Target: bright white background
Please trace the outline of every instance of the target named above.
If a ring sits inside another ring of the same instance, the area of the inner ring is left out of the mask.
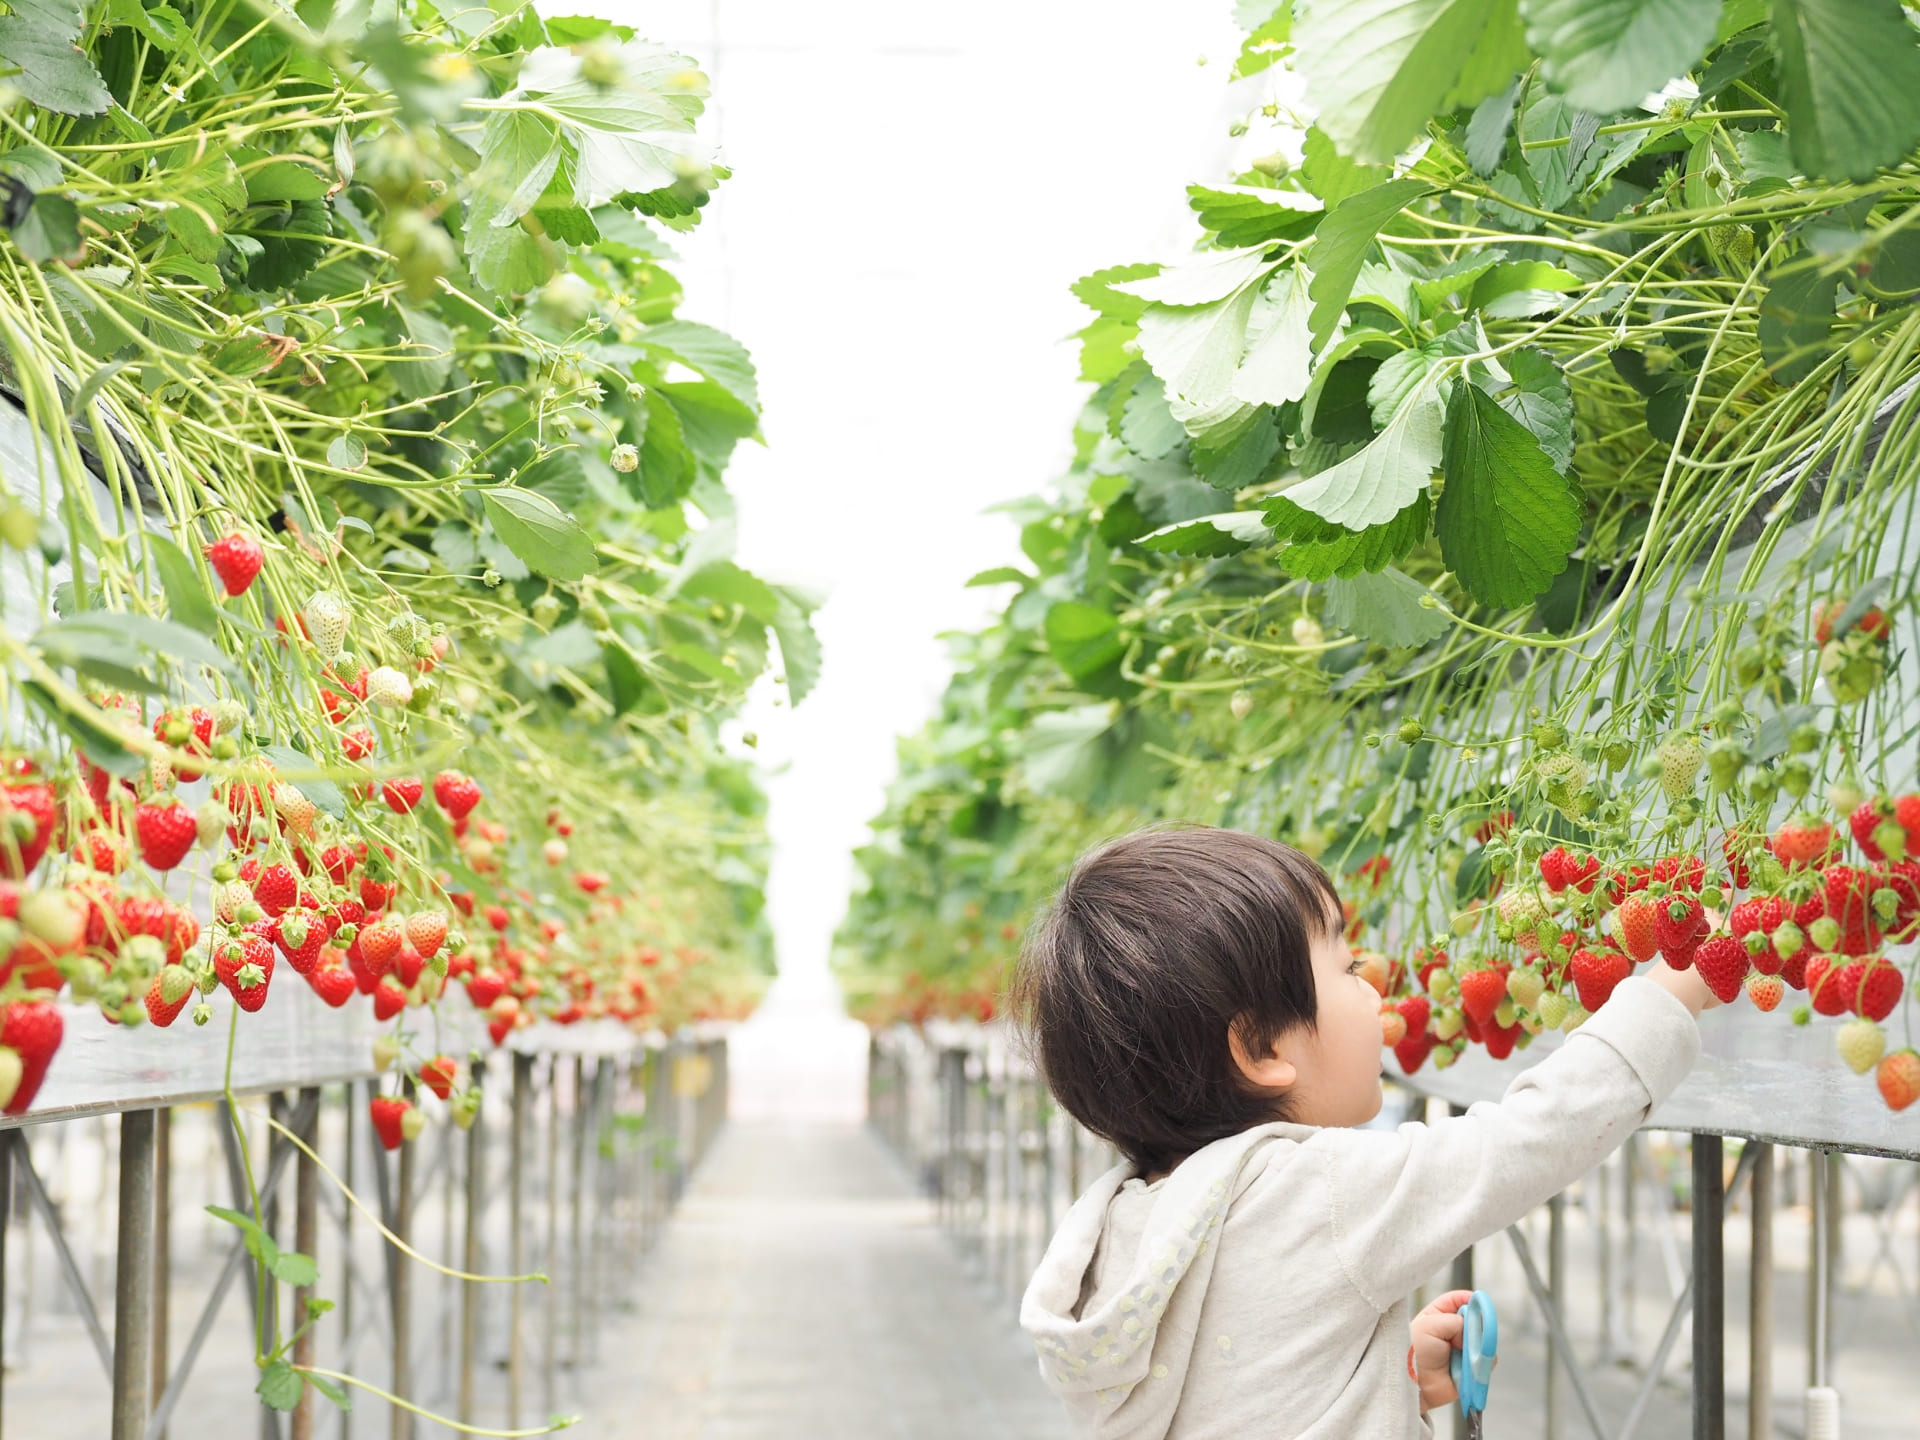
[[[758,733],[775,848],[769,898],[783,981],[736,1054],[736,1113],[792,1105],[807,1090],[835,1108],[853,1099],[855,1030],[828,1027],[827,947],[847,899],[851,859],[895,769],[895,738],[925,722],[950,672],[940,632],[979,625],[1007,592],[963,589],[968,575],[1020,559],[1013,525],[987,506],[1040,490],[1068,463],[1071,424],[1084,397],[1070,334],[1088,319],[1067,286],[1100,265],[1173,256],[1191,239],[1183,187],[1197,177],[1224,178],[1229,152],[1224,86],[1240,40],[1227,0],[979,0],[963,7],[853,0],[680,0],[641,4],[583,4],[689,53],[714,81],[710,124],[735,175],[718,190],[697,233],[674,237],[689,295],[683,315],[723,327],[749,346],[760,372],[767,446],[740,449],[727,478],[739,505],[739,561],[767,578],[816,586],[830,597],[815,619],[826,650],[822,683],[796,710],[761,685],[741,728]],[[793,1065],[827,1066],[829,1050],[849,1061],[802,1084]]]

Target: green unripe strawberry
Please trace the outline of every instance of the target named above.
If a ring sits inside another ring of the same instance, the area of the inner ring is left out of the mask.
[[[1813,920],[1807,928],[1807,935],[1817,949],[1823,951],[1831,951],[1839,941],[1841,933],[1839,923],[1832,917],[1823,915]]]
[[[1796,799],[1804,798],[1810,791],[1814,775],[1812,767],[1805,761],[1798,758],[1791,758],[1782,762],[1778,772],[1780,787]]]
[[[1663,792],[1671,804],[1691,795],[1702,765],[1703,753],[1699,740],[1686,732],[1676,732],[1665,740],[1655,752],[1660,766],[1659,780]]]
[[[1801,927],[1795,922],[1788,920],[1779,925],[1773,933],[1772,940],[1775,953],[1783,959],[1789,959],[1803,948],[1806,942],[1806,937]]]
[[[1747,759],[1746,747],[1738,741],[1730,739],[1716,740],[1706,751],[1706,761],[1713,788],[1720,792],[1733,788]]]

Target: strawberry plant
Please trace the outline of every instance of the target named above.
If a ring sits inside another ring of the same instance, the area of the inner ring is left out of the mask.
[[[1920,248],[1907,238],[1920,211],[1920,34],[1894,0],[1673,5],[1624,28],[1590,0],[1414,12],[1383,0],[1241,5],[1250,32],[1237,64],[1242,164],[1187,191],[1200,242],[1172,263],[1122,263],[1080,279],[1082,410],[1066,475],[1016,508],[1021,561],[974,577],[1011,595],[997,621],[956,643],[956,674],[932,723],[900,744],[902,780],[876,826],[837,947],[841,977],[870,1022],[991,1015],[1024,929],[1078,850],[1119,829],[1160,818],[1228,824],[1282,837],[1320,859],[1341,885],[1353,946],[1386,956],[1383,1030],[1406,1069],[1450,1064],[1473,1043],[1497,1057],[1583,1020],[1653,956],[1700,967],[1722,998],[1791,1019],[1853,1016],[1828,1044],[1857,1069],[1881,1064],[1888,1103],[1908,1103],[1912,1035],[1875,1047],[1883,1026],[1910,1025],[1908,942],[1920,924],[1920,784],[1914,769],[1914,392],[1920,369]]]
[[[725,466],[738,443],[758,439],[759,398],[752,360],[732,337],[682,315],[670,236],[692,229],[724,170],[700,124],[708,83],[692,62],[611,23],[497,3],[479,24],[414,0],[378,7],[74,0],[0,17],[0,359],[0,525],[7,569],[0,632],[0,1105],[25,1111],[58,1061],[64,1000],[124,1025],[228,1024],[230,1047],[247,1044],[248,1017],[304,983],[329,1006],[365,1005],[395,1025],[390,1056],[469,1124],[475,1108],[447,1057],[413,1047],[421,1013],[442,1004],[482,1011],[496,1044],[518,1027],[606,1018],[643,1028],[744,1014],[772,969],[761,905],[763,801],[747,769],[719,749],[717,726],[757,676],[776,668],[796,703],[818,674],[809,598],[734,565]],[[287,1409],[308,1381],[340,1399],[332,1377],[292,1372],[279,1338],[259,1357],[265,1402]],[[255,1249],[265,1274],[309,1285],[311,1264]],[[380,1121],[397,1145],[427,1121],[416,1108]],[[194,883],[210,886],[210,911],[189,908]]]

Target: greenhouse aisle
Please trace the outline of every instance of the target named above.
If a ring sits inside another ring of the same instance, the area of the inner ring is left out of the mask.
[[[1064,1422],[1010,1316],[966,1270],[901,1167],[864,1125],[755,1121],[730,1124],[696,1178],[640,1282],[638,1314],[604,1336],[604,1368],[583,1433],[651,1440],[947,1440],[1051,1440],[1066,1433]]]

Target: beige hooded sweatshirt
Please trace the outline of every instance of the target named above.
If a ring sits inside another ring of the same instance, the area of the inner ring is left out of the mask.
[[[1370,1131],[1269,1123],[1204,1147],[1150,1186],[1125,1163],[1104,1175],[1070,1209],[1025,1293],[1020,1320],[1037,1347],[1043,1377],[1065,1403],[1077,1434],[1101,1440],[1398,1440],[1429,1434],[1408,1369],[1409,1294],[1471,1243],[1496,1233],[1591,1170],[1640,1126],[1687,1072],[1699,1052],[1698,1028],[1684,1004],[1647,979],[1632,978],[1554,1054],[1515,1077],[1503,1099],[1441,1122]]]

